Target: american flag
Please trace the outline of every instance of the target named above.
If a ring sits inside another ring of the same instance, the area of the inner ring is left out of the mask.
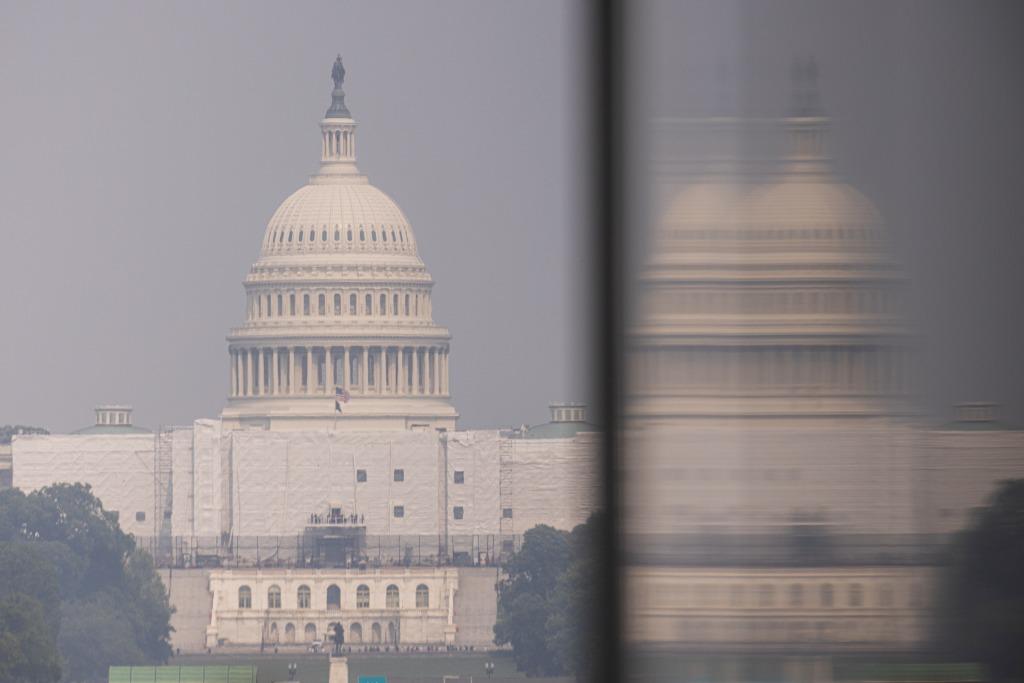
[[[342,408],[341,404],[349,401],[350,397],[349,393],[341,386],[336,386],[335,399],[335,405],[336,411],[340,413],[342,412]]]

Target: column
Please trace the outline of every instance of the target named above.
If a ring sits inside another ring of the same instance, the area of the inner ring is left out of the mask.
[[[295,347],[289,347],[288,350],[289,363],[288,372],[289,379],[288,386],[288,393],[292,395],[296,394],[296,360]]]
[[[419,355],[417,347],[413,347],[411,350],[412,354],[412,375],[411,394],[420,394],[419,385]]]
[[[234,351],[229,349],[229,390],[228,397],[235,397],[235,387],[236,365]]]
[[[279,372],[279,364],[278,347],[273,347],[271,357],[272,359],[270,393],[274,395],[279,394],[279,385],[280,381]]]
[[[386,383],[386,378],[385,374],[386,370],[385,355],[385,348],[382,346],[378,348],[378,363],[376,379],[377,389],[377,393],[382,396],[385,393]]]
[[[246,371],[247,369],[246,378],[247,382],[246,391],[246,395],[250,396],[254,395],[253,378],[253,358],[251,349],[246,349]]]
[[[325,349],[325,392],[329,395],[333,395],[335,382],[334,371],[334,365],[332,349],[329,345]]]
[[[398,395],[403,395],[406,393],[405,384],[407,376],[404,365],[404,347],[399,347],[396,349],[397,357],[397,362],[398,380],[396,384],[396,391]]]
[[[262,394],[263,365],[262,360],[262,353],[260,349],[253,349],[252,352],[254,356],[253,395],[258,396]]]
[[[343,386],[347,392],[351,387],[351,371],[349,349],[347,345],[343,350]]]
[[[447,347],[442,349],[441,362],[441,385],[442,389],[441,393],[446,396],[448,393],[448,352]]]
[[[440,359],[440,348],[435,348],[432,353],[433,359],[432,365],[433,379],[433,395],[440,395],[440,381],[439,377]]]
[[[313,355],[311,346],[306,346],[306,389],[305,393],[308,395],[313,393],[313,388],[315,384],[315,375],[313,365]]]
[[[364,345],[360,350],[362,369],[361,368],[360,385],[361,394],[366,395],[367,391],[368,363],[368,348]]]

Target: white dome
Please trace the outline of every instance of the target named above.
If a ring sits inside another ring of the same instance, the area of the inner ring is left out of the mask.
[[[416,254],[415,241],[408,220],[395,202],[383,192],[360,177],[362,183],[356,179],[326,183],[311,183],[299,189],[282,202],[267,225],[262,250],[263,255],[272,255],[317,252],[374,252]]]
[[[752,195],[749,205],[750,218],[758,225],[781,227],[842,228],[880,228],[882,223],[880,214],[873,203],[859,191],[847,184],[836,181],[826,176],[805,180],[798,177],[764,187]]]

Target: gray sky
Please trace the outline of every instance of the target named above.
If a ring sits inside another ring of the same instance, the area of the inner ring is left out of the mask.
[[[1024,81],[1019,70],[1024,61],[1024,4],[1009,1],[955,2],[944,0],[825,2],[817,0],[654,0],[640,3],[636,68],[648,75],[643,85],[634,84],[637,120],[650,116],[708,115],[720,97],[722,64],[744,115],[767,117],[784,116],[790,100],[790,65],[794,56],[816,56],[822,104],[833,120],[829,143],[839,175],[877,203],[911,282],[913,313],[922,344],[922,402],[935,416],[948,416],[952,403],[975,400],[1000,402],[1005,420],[1024,427],[1024,322],[1020,311],[1024,289]]]
[[[4,237],[0,273],[0,423],[30,423],[62,432],[90,424],[95,403],[133,403],[139,425],[179,424],[220,414],[227,386],[226,332],[244,316],[243,277],[258,254],[264,228],[275,207],[317,169],[320,141],[317,123],[330,101],[330,68],[336,52],[345,60],[347,102],[360,126],[360,168],[404,209],[417,235],[421,255],[435,279],[434,318],[453,332],[453,391],[466,428],[546,421],[548,401],[584,398],[584,279],[587,275],[580,219],[581,88],[574,4],[563,2],[473,2],[442,3],[48,3],[4,2],[0,8],[0,79],[5,97],[0,113],[0,228]]]

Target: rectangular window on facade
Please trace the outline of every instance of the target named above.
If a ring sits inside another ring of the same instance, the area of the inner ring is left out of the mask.
[[[455,506],[453,509],[453,518],[456,520],[462,520],[464,516],[464,508],[461,506]]]
[[[455,484],[464,484],[464,471],[459,470],[455,470],[453,479]]]
[[[508,519],[508,518],[512,518],[513,516],[512,508],[504,508],[502,511],[502,517]]]
[[[394,469],[393,480],[396,482],[404,482],[404,469]]]
[[[367,480],[367,474],[365,469],[358,469],[356,472],[356,481],[364,484]]]
[[[404,518],[404,505],[396,505],[393,509],[393,516],[396,518]]]
[[[143,511],[138,511],[140,512],[136,512],[135,518],[137,522],[144,522],[146,519],[146,513]]]

